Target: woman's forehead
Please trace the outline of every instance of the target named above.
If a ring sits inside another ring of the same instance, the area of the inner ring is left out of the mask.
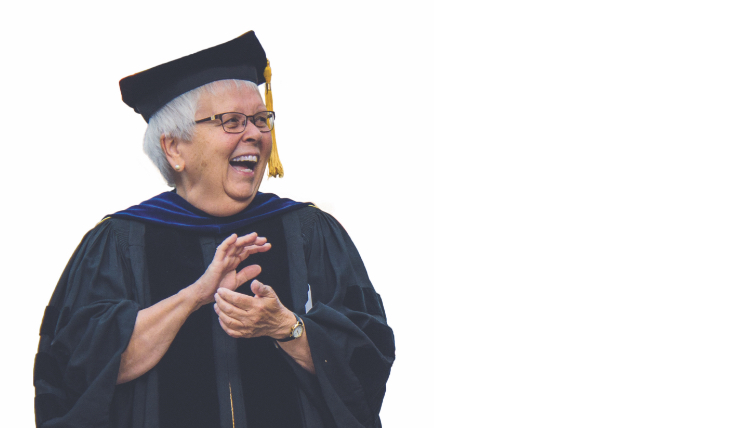
[[[197,111],[202,113],[208,110],[208,115],[232,111],[242,112],[248,114],[247,109],[254,113],[265,109],[264,103],[257,90],[250,87],[238,87],[234,85],[221,85],[223,86],[213,91],[204,91],[199,98]]]

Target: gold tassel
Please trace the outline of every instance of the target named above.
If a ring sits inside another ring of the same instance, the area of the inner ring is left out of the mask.
[[[268,163],[268,177],[284,177],[284,172],[283,167],[280,161],[277,148],[275,133],[275,126],[271,131],[272,141],[272,149]],[[267,60],[267,66],[264,71],[265,83],[265,103],[268,111],[273,111],[273,100],[271,88],[271,69],[269,60]]]

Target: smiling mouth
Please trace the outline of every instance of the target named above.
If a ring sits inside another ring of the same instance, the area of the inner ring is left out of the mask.
[[[239,156],[234,158],[230,160],[230,165],[236,169],[241,172],[249,172],[253,171],[258,161],[257,156],[251,155],[244,156]]]

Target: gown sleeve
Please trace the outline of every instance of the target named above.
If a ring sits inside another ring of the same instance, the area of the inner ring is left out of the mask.
[[[395,356],[395,344],[392,330],[387,324],[381,298],[373,287],[357,250],[344,228],[331,216],[315,208],[307,208],[314,211],[308,225],[302,224],[303,240],[312,305],[308,312],[301,317],[305,324],[319,387],[325,405],[330,412],[325,419],[332,418],[336,426],[357,427],[381,427],[379,413],[385,393],[386,384]]]
[[[71,258],[58,283],[42,322],[39,348],[35,362],[34,373],[36,422],[38,427],[97,427],[110,425],[109,415],[119,369],[121,355],[127,346],[131,337],[139,307],[135,301],[133,281],[127,249],[127,238],[118,233],[117,223],[123,221],[110,219],[101,223],[86,235]]]

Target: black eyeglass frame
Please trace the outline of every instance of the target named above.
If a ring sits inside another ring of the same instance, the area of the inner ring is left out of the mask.
[[[228,133],[235,134],[244,132],[251,117],[253,125],[257,127],[256,122],[256,117],[263,115],[269,114],[268,118],[263,117],[257,119],[265,121],[269,119],[271,120],[271,126],[268,127],[268,130],[261,130],[259,127],[259,131],[264,133],[271,132],[275,123],[275,111],[263,111],[250,116],[240,112],[227,112],[218,114],[202,119],[194,121],[197,124],[218,119],[220,119],[223,130]],[[238,131],[228,131],[224,126],[225,123],[221,117],[227,114],[235,114],[245,116],[245,123],[242,129]]]

